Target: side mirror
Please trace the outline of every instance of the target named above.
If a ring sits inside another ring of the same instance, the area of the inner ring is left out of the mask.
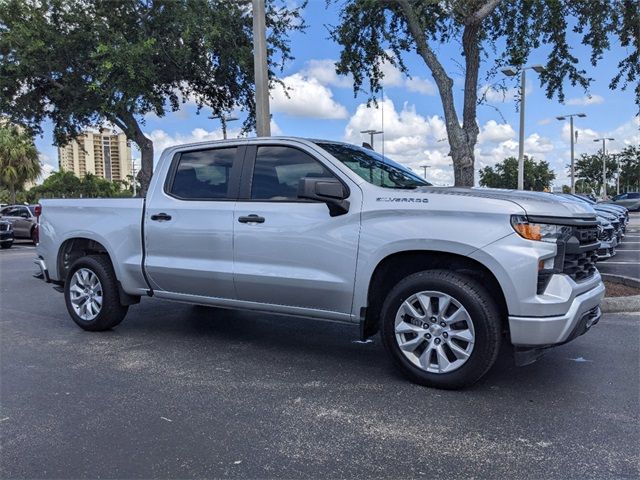
[[[336,179],[331,177],[305,177],[299,180],[298,191],[298,197],[308,199],[319,201],[326,203],[329,209],[331,216],[336,216],[348,213],[350,204],[347,199],[348,193],[342,183]]]

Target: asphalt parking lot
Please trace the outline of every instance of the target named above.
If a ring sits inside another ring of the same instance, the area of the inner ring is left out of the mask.
[[[90,333],[80,330],[67,316],[62,296],[45,283],[31,277],[34,248],[21,242],[0,255],[0,478],[183,478],[206,477],[262,478],[284,477],[589,478],[637,478],[640,474],[639,362],[640,314],[607,314],[595,328],[570,344],[551,350],[540,362],[516,369],[506,350],[486,379],[472,389],[456,392],[431,390],[408,383],[393,371],[379,343],[355,344],[356,332],[349,328],[291,318],[207,309],[149,299],[132,308],[124,322],[112,332]]]
[[[625,276],[640,279],[640,213],[633,211],[630,215],[630,220],[627,229],[626,235],[622,242],[617,248],[617,254],[612,258],[598,262],[598,268],[602,273],[606,273]]]

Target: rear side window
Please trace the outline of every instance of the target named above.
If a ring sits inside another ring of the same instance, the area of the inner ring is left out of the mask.
[[[263,146],[258,148],[256,158],[252,181],[251,198],[258,200],[297,200],[298,185],[300,180],[305,177],[333,177],[332,173],[316,160],[305,152],[294,148],[282,146]]]
[[[628,192],[627,199],[640,199],[640,193],[629,193]]]
[[[170,191],[172,195],[182,199],[195,199],[211,200],[228,198],[229,184],[229,179],[237,151],[237,147],[225,148],[181,153],[175,172]]]

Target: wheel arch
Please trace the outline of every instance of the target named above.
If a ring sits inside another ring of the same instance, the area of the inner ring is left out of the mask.
[[[111,265],[117,282],[121,305],[131,305],[140,302],[140,296],[132,295],[125,292],[120,282],[118,272],[113,262],[111,253],[101,242],[87,237],[73,237],[65,240],[59,248],[56,263],[58,275],[60,283],[64,283],[69,270],[75,261],[85,256],[92,255],[101,255],[106,257]]]
[[[360,320],[360,331],[363,339],[369,338],[378,332],[380,325],[380,311],[385,298],[391,289],[401,280],[411,274],[426,270],[442,269],[463,272],[479,280],[490,292],[495,299],[500,312],[503,329],[508,330],[508,312],[506,300],[502,287],[496,277],[487,266],[479,261],[464,255],[450,252],[431,250],[409,250],[392,253],[380,260],[373,271],[368,287],[366,309]]]

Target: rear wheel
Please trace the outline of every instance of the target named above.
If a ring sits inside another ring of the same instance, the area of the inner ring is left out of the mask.
[[[80,258],[70,268],[65,285],[65,300],[68,311],[75,323],[85,330],[94,331],[101,331],[113,328],[123,320],[128,310],[128,306],[121,305],[116,277],[109,259],[103,255],[93,255]]]
[[[488,371],[495,361],[500,347],[501,320],[499,310],[490,294],[474,279],[463,274],[441,270],[433,270],[416,273],[399,282],[386,297],[381,313],[383,341],[396,366],[413,382],[432,387],[451,389],[466,387],[476,382]]]

